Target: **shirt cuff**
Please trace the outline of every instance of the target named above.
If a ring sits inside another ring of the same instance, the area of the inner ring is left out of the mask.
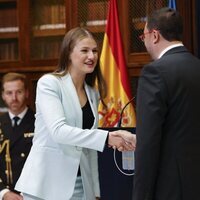
[[[2,200],[5,194],[11,190],[8,189],[4,189],[0,191],[0,200]]]

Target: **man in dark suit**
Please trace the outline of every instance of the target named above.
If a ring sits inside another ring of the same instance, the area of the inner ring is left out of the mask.
[[[15,184],[20,175],[22,169],[31,147],[34,128],[34,122],[35,120],[34,113],[31,109],[27,107],[28,90],[26,76],[22,74],[14,73],[7,73],[2,79],[2,98],[7,106],[9,111],[0,116],[0,199],[7,200],[19,200],[23,199],[21,195],[17,193],[14,189]]]
[[[137,141],[135,156],[135,171],[133,195],[133,200],[196,200],[200,199],[200,190],[199,186],[200,178],[200,81],[200,60],[187,51],[181,41],[183,27],[181,17],[177,11],[169,8],[164,8],[152,13],[147,19],[143,34],[141,38],[154,61],[143,68],[139,81],[137,95],[137,127],[136,131]]]

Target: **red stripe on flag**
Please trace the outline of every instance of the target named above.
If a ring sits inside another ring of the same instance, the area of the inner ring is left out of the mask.
[[[120,30],[119,27],[119,20],[117,6],[116,0],[110,0],[107,22],[106,31],[108,38],[108,39],[113,55],[121,74],[121,81],[125,91],[128,97],[131,98],[131,90],[129,82],[129,78],[127,72],[125,61],[125,57],[124,56],[122,43]]]

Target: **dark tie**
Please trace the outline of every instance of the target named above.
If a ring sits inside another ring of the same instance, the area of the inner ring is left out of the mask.
[[[20,118],[18,116],[14,116],[16,117],[13,117],[14,123],[14,127],[15,129],[18,125],[17,122],[18,122]]]

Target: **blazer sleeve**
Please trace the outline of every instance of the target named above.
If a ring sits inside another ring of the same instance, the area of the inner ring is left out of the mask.
[[[107,131],[100,130],[96,129],[88,130],[84,130],[76,126],[76,124],[72,125],[67,124],[66,118],[64,110],[66,110],[67,102],[61,102],[62,97],[65,101],[68,101],[68,99],[62,96],[67,94],[61,88],[66,87],[61,81],[60,83],[59,78],[52,75],[45,75],[38,81],[37,90],[36,103],[36,107],[43,119],[46,127],[48,128],[48,132],[51,134],[51,138],[57,143],[61,144],[65,144],[87,148],[94,149],[94,150],[103,151],[107,135]],[[80,108],[80,112],[78,115],[82,114]],[[70,88],[71,91],[74,88]],[[74,100],[71,101],[74,102]]]
[[[159,157],[162,133],[162,127],[167,109],[166,98],[167,92],[167,88],[164,80],[161,74],[157,68],[153,65],[149,65],[144,67],[140,77],[138,86],[137,95],[137,126],[136,130],[137,140],[137,145],[135,155],[135,164],[134,189],[133,193],[134,197],[133,199],[147,199],[152,200],[151,196],[153,195],[153,189],[155,185],[155,182]]]

